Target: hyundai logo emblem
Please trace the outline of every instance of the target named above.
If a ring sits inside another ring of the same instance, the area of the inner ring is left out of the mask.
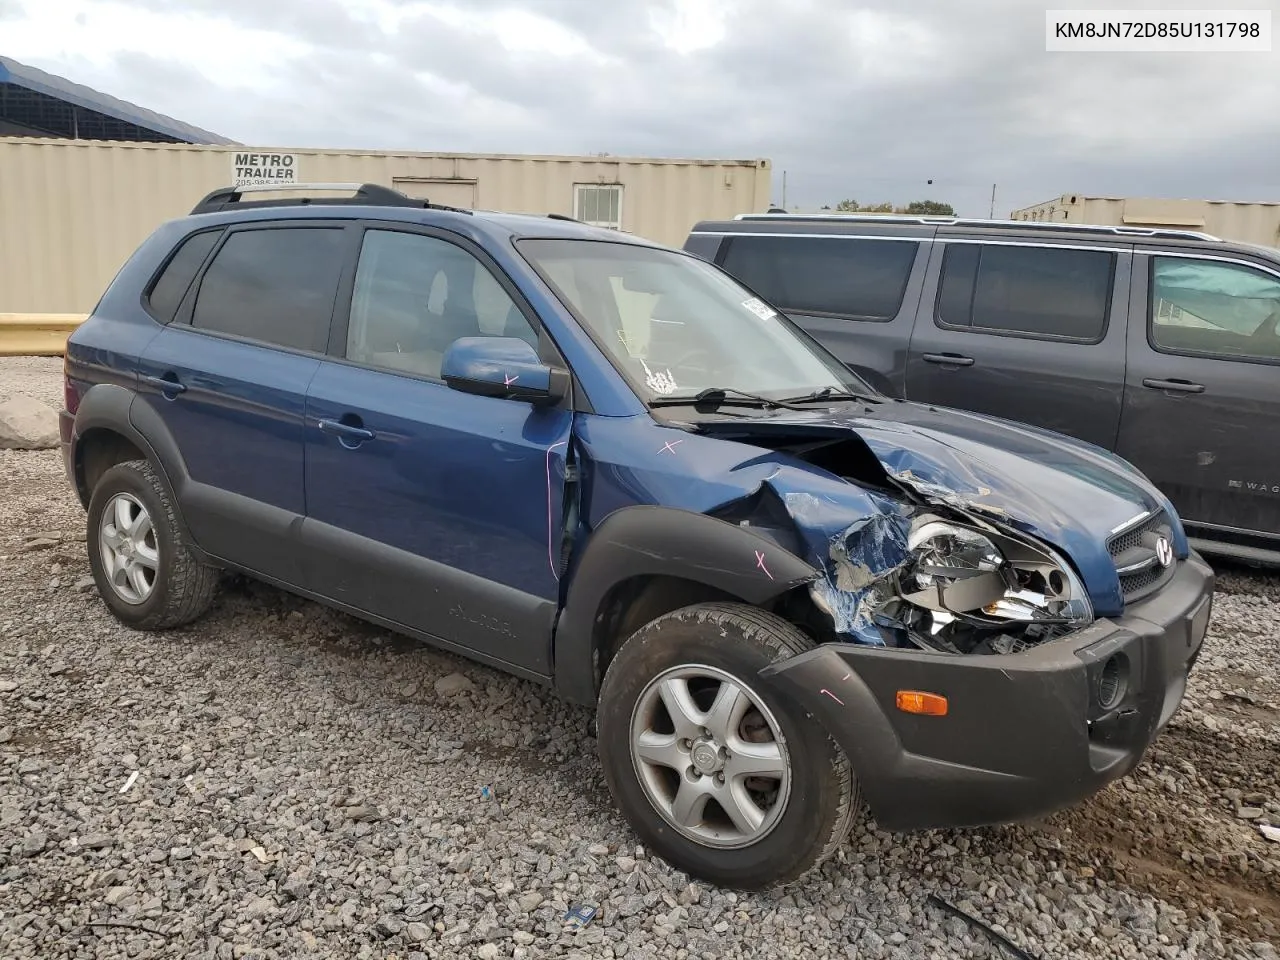
[[[1172,545],[1170,541],[1167,537],[1161,536],[1156,541],[1155,546],[1155,550],[1157,558],[1162,567],[1168,568],[1173,562],[1174,558]]]

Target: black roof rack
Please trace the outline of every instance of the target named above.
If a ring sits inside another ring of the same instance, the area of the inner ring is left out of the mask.
[[[267,184],[223,187],[210,192],[191,210],[191,215],[220,211],[232,206],[266,207],[300,205],[345,205],[390,206],[440,210],[469,214],[471,210],[432,203],[428,200],[412,198],[401,192],[376,183],[277,183]],[[315,192],[354,191],[351,197],[342,198],[309,196],[290,199],[243,201],[242,197],[247,193],[309,191]]]

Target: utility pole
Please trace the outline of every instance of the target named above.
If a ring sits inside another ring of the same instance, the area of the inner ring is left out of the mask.
[[[782,173],[782,201],[781,205],[783,209],[787,209],[787,171],[784,169]]]
[[[996,195],[996,184],[993,184],[992,188],[991,201],[989,215],[989,219],[994,219],[994,215]]]

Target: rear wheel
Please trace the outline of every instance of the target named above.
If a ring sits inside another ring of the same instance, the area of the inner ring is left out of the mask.
[[[156,469],[144,459],[115,465],[104,473],[93,490],[88,511],[87,544],[91,569],[98,591],[113,614],[126,625],[143,630],[163,630],[191,622],[207,611],[217,590],[219,570],[198,562],[179,523],[173,498]]]
[[[799,708],[767,690],[756,675],[764,666],[812,648],[812,643],[784,620],[749,606],[716,603],[685,608],[651,622],[626,641],[606,671],[598,706],[599,746],[609,788],[634,829],[659,855],[695,876],[725,886],[756,889],[795,880],[823,861],[846,836],[856,804],[856,788],[846,756],[821,726]]]

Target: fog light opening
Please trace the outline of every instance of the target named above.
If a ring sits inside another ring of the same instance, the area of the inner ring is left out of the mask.
[[[1097,685],[1098,702],[1101,709],[1105,711],[1111,710],[1119,704],[1125,695],[1127,685],[1124,667],[1121,657],[1113,654],[1104,664],[1098,676]]]

